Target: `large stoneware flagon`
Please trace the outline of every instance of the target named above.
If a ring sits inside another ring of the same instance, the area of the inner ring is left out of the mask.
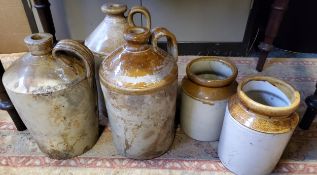
[[[87,151],[94,145],[98,138],[98,127],[97,108],[96,93],[94,77],[94,69],[93,54],[84,45],[72,40],[61,40],[53,49],[53,44],[52,35],[45,33],[31,34],[25,38],[25,42],[28,47],[30,52],[12,64],[4,74],[2,80],[7,92],[15,107],[33,137],[42,151],[52,158],[59,159],[67,159],[81,154]]]
[[[106,58],[109,54],[119,47],[125,43],[123,35],[124,31],[130,26],[135,26],[133,19],[134,14],[139,13],[143,14],[146,20],[146,25],[149,30],[151,27],[151,19],[149,11],[145,7],[141,6],[136,6],[132,7],[126,18],[124,14],[127,10],[127,5],[121,4],[105,4],[101,6],[101,9],[106,15],[102,22],[98,25],[94,31],[87,37],[85,41],[85,45],[94,53],[95,57],[95,64],[96,72],[98,72],[100,65],[101,61]],[[103,117],[106,115],[106,111],[104,99],[100,86],[99,81],[99,74],[96,74],[97,87],[98,91],[99,117]]]
[[[178,70],[176,62],[178,57],[177,52],[177,43],[174,35],[164,28],[157,28],[153,30],[151,34],[147,28],[135,27],[131,27],[126,30],[124,37],[127,43],[113,52],[108,58],[103,61],[99,73],[103,92],[106,99],[106,105],[112,131],[113,140],[119,153],[125,156],[136,159],[150,159],[159,156],[168,150],[173,140],[175,131],[174,124],[177,89],[177,80]],[[169,54],[157,47],[157,40],[162,37],[167,37]],[[148,44],[149,39],[152,34],[152,45]]]

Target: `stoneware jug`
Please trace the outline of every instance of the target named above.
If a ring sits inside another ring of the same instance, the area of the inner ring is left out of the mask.
[[[150,159],[159,156],[168,150],[174,138],[175,131],[174,124],[177,89],[177,80],[178,70],[176,62],[178,57],[177,48],[177,43],[174,35],[164,28],[157,28],[152,31],[152,46],[148,44],[149,38],[151,34],[147,28],[137,27],[131,27],[126,30],[124,37],[127,43],[113,52],[108,58],[103,61],[99,72],[100,76],[102,90],[106,99],[106,105],[114,143],[119,153],[130,158],[139,159]],[[157,40],[162,37],[167,37],[169,54],[157,47]]]
[[[91,148],[96,142],[98,138],[98,124],[96,95],[94,82],[94,69],[93,54],[84,45],[72,40],[61,40],[53,49],[53,44],[52,35],[45,33],[38,33],[27,36],[24,41],[28,47],[30,52],[12,64],[4,74],[2,81],[13,103],[26,126],[37,143],[41,151],[45,153],[50,157],[56,159],[67,159],[82,154]]]
[[[219,139],[226,107],[229,98],[236,92],[237,85],[235,78],[237,77],[238,71],[235,65],[229,59],[214,57],[202,57],[192,61],[187,65],[186,70],[187,76],[183,77],[182,84],[181,117],[181,127],[187,135],[194,139],[202,141],[215,141]]]
[[[260,76],[255,76],[246,78],[239,83],[236,94],[229,100],[218,147],[218,154],[223,165],[236,174],[241,175],[247,175],[254,174],[259,175],[270,174],[278,162],[291,136],[299,121],[299,115],[294,111],[298,108],[300,101],[300,94],[292,86],[281,80],[272,77]]]
[[[91,34],[87,37],[85,41],[85,45],[94,53],[95,57],[95,68],[97,73],[100,66],[101,61],[113,51],[125,43],[123,36],[124,31],[130,26],[135,26],[133,19],[134,14],[139,13],[143,14],[145,17],[147,22],[146,26],[149,30],[151,27],[151,20],[149,12],[145,7],[140,6],[136,6],[132,7],[128,14],[127,18],[123,15],[127,10],[127,5],[119,4],[105,4],[100,8],[106,15],[104,19]],[[97,87],[98,91],[98,100],[99,116],[102,117],[106,115],[105,103],[103,97],[99,82],[99,74],[96,74]]]

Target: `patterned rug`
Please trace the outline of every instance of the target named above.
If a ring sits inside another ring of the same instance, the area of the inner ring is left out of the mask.
[[[191,139],[187,136],[178,128],[176,137],[170,151],[158,158],[152,160],[140,161],[128,159],[118,155],[112,142],[111,133],[109,128],[105,129],[96,145],[88,152],[78,157],[67,160],[56,160],[50,159],[41,152],[32,138],[28,131],[18,132],[6,112],[0,110],[0,174],[145,174],[177,174],[231,174],[220,162],[217,155],[217,142],[200,142]],[[274,171],[274,174],[317,174],[317,126],[315,123],[309,131],[296,130],[280,162]],[[302,99],[313,93],[317,79],[317,59],[313,59],[271,58],[267,63],[262,74],[277,77],[288,82],[297,88],[301,93]],[[255,70],[256,62],[256,58],[235,57],[230,59],[236,64],[239,70],[238,81],[247,76],[257,74]],[[186,64],[197,56],[181,56],[178,61],[179,65],[179,81],[185,74],[185,70]],[[6,55],[0,55],[0,58],[6,68],[14,60],[23,54],[8,54]],[[302,115],[305,110],[305,106],[303,101],[298,111]]]

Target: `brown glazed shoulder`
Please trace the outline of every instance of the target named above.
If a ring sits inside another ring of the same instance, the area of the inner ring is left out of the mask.
[[[286,133],[296,128],[297,125],[299,121],[299,117],[297,113],[295,112],[291,113],[290,115],[283,118],[261,115],[263,114],[256,113],[250,109],[244,106],[239,99],[237,95],[233,95],[230,99],[228,103],[228,108],[231,115],[235,120],[244,126],[253,130],[258,131],[263,133],[278,134]]]
[[[229,98],[234,94],[236,93],[237,85],[238,85],[236,81],[235,81],[227,86],[219,87],[208,87],[196,84],[185,76],[182,81],[182,85],[181,86],[184,93],[189,96],[195,99],[205,103],[213,104],[213,102],[218,101],[224,100]]]

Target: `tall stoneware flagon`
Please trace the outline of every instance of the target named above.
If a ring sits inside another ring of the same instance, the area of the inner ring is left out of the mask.
[[[149,38],[151,34],[147,28],[137,27],[131,27],[126,30],[124,37],[127,43],[113,52],[108,58],[103,61],[99,72],[103,92],[106,99],[106,105],[114,143],[119,153],[130,158],[139,159],[150,159],[159,156],[168,150],[174,138],[175,131],[174,124],[177,88],[177,80],[178,70],[176,62],[178,57],[177,48],[177,43],[174,35],[164,28],[157,28],[152,31],[152,46],[148,44]],[[157,47],[157,40],[162,37],[167,37],[169,54]]]
[[[145,7],[141,6],[135,6],[131,8],[126,18],[124,14],[127,10],[127,5],[121,4],[105,4],[101,6],[102,13],[103,11],[106,15],[103,20],[96,28],[85,40],[85,45],[94,53],[95,57],[95,68],[97,73],[100,66],[101,61],[105,58],[112,52],[119,47],[125,43],[123,35],[124,31],[130,26],[135,26],[133,19],[134,14],[139,13],[143,14],[146,20],[146,26],[149,30],[151,27],[151,18],[149,12]],[[98,91],[98,100],[99,116],[102,117],[106,115],[106,112],[104,98],[100,87],[99,80],[99,74],[96,74],[97,87]]]
[[[93,54],[84,45],[72,40],[61,40],[53,49],[53,44],[52,35],[45,33],[39,33],[27,36],[24,41],[28,47],[30,52],[12,64],[4,74],[2,80],[8,94],[20,116],[38,145],[41,151],[45,153],[50,157],[56,159],[67,159],[81,154],[87,151],[94,145],[98,138],[98,123],[96,94],[94,76],[94,69]]]
[[[181,115],[181,127],[184,132],[192,138],[201,141],[217,141],[219,138],[226,108],[228,100],[232,95],[236,93],[237,85],[236,79],[238,71],[235,65],[228,59],[216,57],[203,57],[192,60],[187,66],[186,71],[186,76],[183,78],[181,88],[182,86]]]
[[[300,93],[290,85],[283,81],[272,77],[260,76],[253,76],[242,80],[239,84],[237,90],[237,94],[230,99],[227,107],[218,147],[218,154],[223,165],[236,174],[241,175],[251,175],[249,174],[263,175],[270,174],[278,162],[291,136],[299,121],[299,115],[294,111],[298,108],[300,101]]]

